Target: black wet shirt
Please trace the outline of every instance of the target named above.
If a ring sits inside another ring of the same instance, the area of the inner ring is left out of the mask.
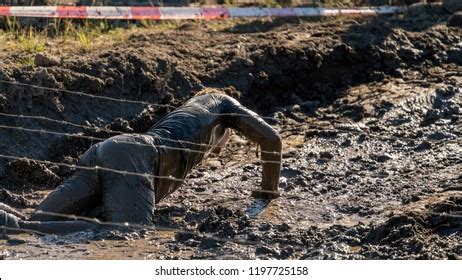
[[[227,107],[227,103],[221,101],[230,97],[219,95],[203,95],[195,98],[166,116],[162,119],[149,130],[147,134],[154,137],[154,141],[158,152],[158,156],[155,174],[160,177],[170,177],[173,179],[165,178],[161,178],[155,181],[156,195],[156,201],[160,200],[177,189],[180,185],[191,169],[203,159],[205,154],[211,150],[220,140],[223,136],[226,130],[222,120],[223,116],[221,114],[226,112]]]

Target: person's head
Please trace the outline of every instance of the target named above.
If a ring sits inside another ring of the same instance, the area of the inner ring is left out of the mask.
[[[195,97],[204,95],[209,94],[226,94],[223,90],[215,88],[212,88],[206,87],[201,90],[195,93],[194,96]]]
[[[227,95],[236,99],[239,99],[240,95],[240,91],[239,93],[234,87],[220,88],[216,88],[206,87],[202,89],[194,94],[193,97],[202,96],[202,95],[211,94],[222,94]]]

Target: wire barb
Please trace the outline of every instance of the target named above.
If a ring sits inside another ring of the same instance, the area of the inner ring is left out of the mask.
[[[8,126],[4,125],[0,125],[0,128],[7,129],[17,130],[38,133],[58,135],[62,136],[79,138],[92,140],[97,142],[108,140],[107,138],[96,137],[92,136],[87,136],[78,134],[74,134],[59,132],[40,129],[33,129],[29,128]],[[183,147],[177,147],[165,145],[157,145],[137,143],[122,141],[117,140],[116,144],[125,144],[137,146],[142,146],[151,147],[155,146],[157,148],[163,148],[169,150],[174,150],[190,152],[192,153],[209,154],[208,151],[197,150]],[[274,163],[279,163],[279,161],[269,161],[260,159],[261,162]],[[167,138],[162,138],[169,141],[176,143],[181,143],[181,141],[170,140]],[[268,152],[264,152],[273,154],[273,152]],[[152,137],[158,138],[156,135]],[[216,146],[210,145],[212,147]]]
[[[124,171],[108,168],[98,166],[90,167],[83,166],[56,162],[51,161],[34,159],[26,157],[9,156],[9,155],[0,154],[0,158],[8,159],[13,160],[27,160],[48,165],[54,165],[83,170],[101,170],[103,171],[112,172],[123,175],[127,175],[145,177],[157,179],[164,179],[182,182],[185,180],[181,179],[169,176],[159,176],[150,174],[130,172],[128,171]]]

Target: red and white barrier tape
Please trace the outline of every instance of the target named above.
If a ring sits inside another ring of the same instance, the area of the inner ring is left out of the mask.
[[[368,15],[391,14],[405,11],[405,7],[394,6],[343,8],[338,9],[332,8],[298,7],[300,8],[268,8],[248,7],[242,8],[212,7],[129,7],[107,6],[0,6],[0,16],[29,17],[56,18],[106,19],[131,19],[135,20],[146,19],[158,20],[165,19],[173,20],[180,19],[214,19],[251,17],[255,18],[264,17],[317,17],[347,15]]]

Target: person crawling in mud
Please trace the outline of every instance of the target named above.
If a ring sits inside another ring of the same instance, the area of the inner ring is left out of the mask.
[[[64,234],[83,230],[96,229],[100,224],[83,220],[64,219],[61,215],[76,215],[88,217],[97,217],[103,221],[117,223],[151,224],[156,203],[178,189],[189,172],[210,152],[218,152],[226,142],[229,135],[229,129],[234,129],[261,146],[262,172],[261,190],[254,192],[264,197],[273,198],[278,196],[277,188],[279,182],[281,162],[281,138],[276,131],[255,113],[244,107],[236,100],[223,94],[205,93],[194,97],[185,104],[167,115],[144,134],[124,134],[112,137],[89,148],[81,158],[78,165],[89,169],[79,169],[67,180],[48,195],[41,203],[27,221],[22,214],[8,206],[0,203],[0,226],[11,229],[23,229],[56,234]],[[108,169],[126,172],[124,174],[114,172]],[[142,176],[138,174],[149,174],[154,176]],[[61,214],[59,217],[50,213]]]

